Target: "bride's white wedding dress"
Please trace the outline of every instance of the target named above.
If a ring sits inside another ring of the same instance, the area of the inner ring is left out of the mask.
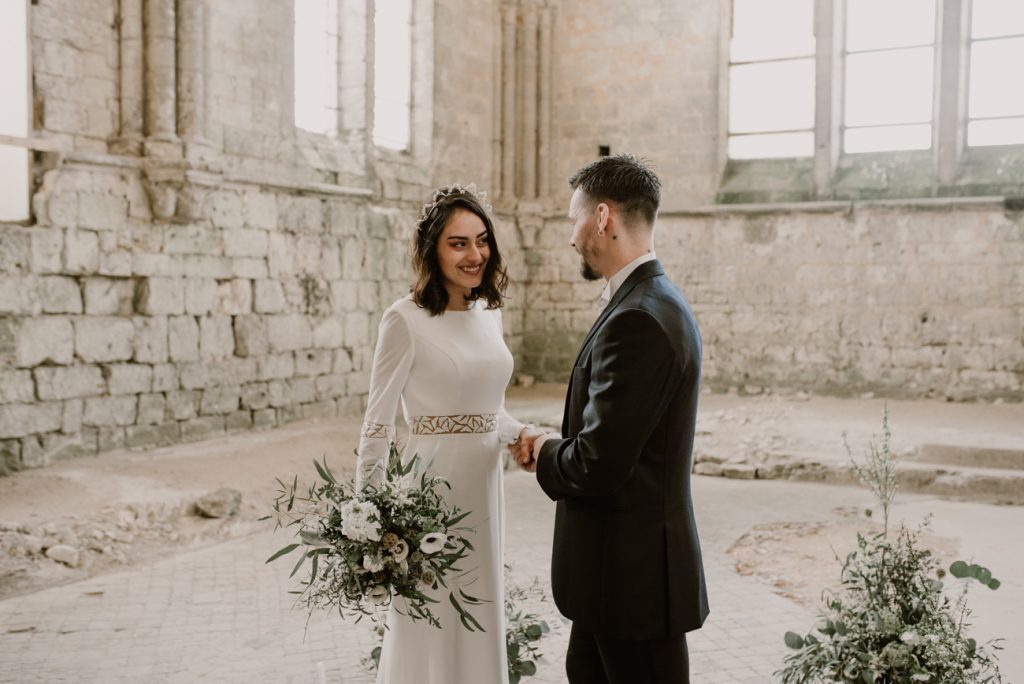
[[[476,529],[469,538],[476,550],[458,565],[467,573],[456,580],[470,595],[489,601],[469,609],[486,631],[470,632],[462,626],[443,586],[433,594],[440,602],[431,606],[443,626],[440,630],[421,620],[414,622],[390,608],[377,680],[378,684],[507,684],[503,578],[504,515],[502,451],[524,428],[504,410],[504,393],[513,371],[513,359],[503,340],[500,310],[487,310],[479,300],[467,311],[449,311],[433,317],[407,297],[399,300],[384,312],[373,363],[369,396],[359,450],[358,476],[364,480],[378,476],[388,451],[388,442],[395,439],[394,417],[400,400],[410,433],[403,457],[419,456],[424,464],[432,461],[430,473],[445,477],[451,485],[448,501],[471,513],[464,522]]]

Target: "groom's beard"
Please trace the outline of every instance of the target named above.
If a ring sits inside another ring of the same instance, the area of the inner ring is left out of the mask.
[[[594,281],[599,280],[603,277],[595,271],[593,269],[584,257],[581,264],[581,274],[583,278],[589,281]]]

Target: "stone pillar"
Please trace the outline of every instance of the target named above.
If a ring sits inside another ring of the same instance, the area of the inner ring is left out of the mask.
[[[537,165],[537,195],[544,197],[550,192],[551,150],[552,48],[552,7],[544,6],[540,18],[539,83],[538,130],[537,148],[538,152]]]
[[[148,138],[160,142],[177,142],[177,136],[175,14],[174,0],[145,0],[144,26],[145,34],[145,133]]]
[[[143,111],[145,91],[144,78],[143,15],[142,0],[121,0],[119,12],[119,56],[120,62],[119,85],[119,136],[114,142],[115,152],[137,154],[141,152],[141,142],[143,135]]]
[[[520,161],[519,196],[525,198],[535,198],[537,193],[536,173],[537,165],[537,87],[538,65],[538,23],[537,8],[531,4],[523,7],[522,35],[522,85],[520,107],[521,116],[520,121]]]
[[[199,141],[205,139],[205,39],[204,0],[177,0],[176,23],[177,38],[176,45],[176,64],[177,132],[186,142]]]
[[[501,196],[508,198],[515,197],[515,137],[516,50],[516,26],[517,10],[514,5],[507,5],[502,8],[503,52],[502,62],[503,84],[502,111],[502,155]]]

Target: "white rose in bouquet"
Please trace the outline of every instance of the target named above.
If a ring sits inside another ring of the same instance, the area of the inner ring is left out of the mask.
[[[366,570],[372,573],[381,572],[384,568],[384,561],[378,553],[373,555],[367,555],[363,557],[362,564]]]
[[[342,534],[355,541],[379,541],[381,537],[380,524],[380,511],[373,503],[364,501],[351,500],[339,507],[342,519]]]

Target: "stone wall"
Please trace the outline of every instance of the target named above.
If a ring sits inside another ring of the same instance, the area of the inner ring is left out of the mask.
[[[38,136],[48,147],[37,154],[38,184],[30,225],[0,224],[0,470],[42,466],[54,460],[124,447],[144,448],[276,425],[299,419],[359,413],[365,402],[380,311],[407,291],[410,275],[408,244],[415,218],[434,183],[470,180],[490,167],[488,155],[456,179],[458,149],[441,147],[445,160],[433,158],[433,112],[418,111],[419,145],[411,155],[378,157],[367,143],[365,95],[342,99],[342,123],[354,125],[334,138],[297,131],[292,124],[290,9],[278,0],[191,4],[197,0],[153,0],[180,11],[200,10],[206,54],[199,88],[191,92],[179,35],[176,70],[144,73],[150,98],[133,104],[127,84],[142,64],[126,61],[145,40],[130,35],[129,23],[148,5],[137,0],[41,0],[32,6],[32,42]],[[498,236],[512,269],[522,260],[514,216],[498,212]],[[342,91],[372,69],[372,57],[345,43]],[[417,13],[417,51],[430,55],[435,40],[451,42],[450,26],[434,35],[429,6]],[[505,318],[510,347],[520,349],[522,302],[514,287]],[[349,28],[357,33],[366,27],[366,3],[343,1]],[[169,120],[173,128],[157,136],[153,123]],[[462,121],[446,121],[447,130],[462,129]],[[486,140],[491,128],[479,128],[474,135]],[[466,70],[477,81],[479,66]]]
[[[1004,210],[998,201],[967,204],[932,201],[914,205],[871,203],[729,209],[667,213],[659,219],[655,247],[669,274],[690,298],[703,333],[705,384],[719,390],[735,389],[742,392],[803,391],[853,395],[871,391],[883,396],[1021,400],[1024,389],[1024,213]],[[565,380],[581,339],[593,321],[600,284],[584,284],[578,273],[579,257],[565,244],[570,230],[561,218],[550,220],[538,235],[538,248],[531,253],[525,343],[527,370],[549,380]]]

